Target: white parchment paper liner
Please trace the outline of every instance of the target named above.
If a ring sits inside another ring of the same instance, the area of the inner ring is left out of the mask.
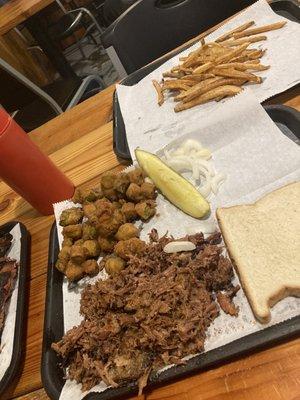
[[[0,364],[0,382],[3,377],[6,371],[10,365],[12,359],[14,339],[15,323],[16,319],[17,303],[18,294],[19,274],[19,267],[18,269],[18,273],[14,288],[10,299],[7,313],[2,334],[1,341]],[[20,226],[18,223],[10,232],[13,237],[12,245],[7,255],[8,258],[15,259],[18,263],[20,262],[21,244],[21,233]]]
[[[157,104],[157,96],[152,84],[152,79],[161,80],[163,72],[167,71],[179,63],[179,57],[188,53],[195,48],[199,48],[199,44],[196,45],[169,60],[134,86],[117,85],[118,98],[126,130],[126,134],[131,154],[134,160],[133,150],[140,145],[147,150],[154,152],[176,137],[188,132],[192,124],[197,125],[199,120],[205,118],[209,112],[217,113],[228,100],[228,98],[219,103],[210,102],[179,113],[174,112],[175,103],[172,98],[167,99],[160,108]],[[264,33],[267,37],[266,41],[254,43],[248,47],[268,49],[262,59],[261,63],[272,67],[268,70],[254,73],[264,78],[263,84],[249,85],[259,102],[263,101],[299,83],[300,79],[300,24],[286,19],[273,12],[265,0],[260,0],[225,24],[207,37],[207,42],[213,40],[232,29],[251,20],[256,21],[256,27],[285,20],[287,24],[281,29]]]
[[[201,141],[204,146],[212,150],[213,154],[213,164],[216,170],[226,174],[227,178],[216,197],[212,196],[210,200],[212,211],[211,215],[207,220],[201,221],[191,218],[173,206],[159,194],[157,201],[159,216],[155,216],[149,223],[145,224],[141,235],[142,239],[147,239],[147,235],[154,226],[161,236],[167,231],[176,237],[185,236],[187,228],[193,227],[199,230],[205,229],[206,225],[215,224],[215,210],[217,206],[231,205],[255,201],[264,194],[286,184],[300,179],[300,151],[298,146],[284,135],[280,131],[251,93],[246,91],[239,96],[239,101],[230,100],[219,112],[199,121],[197,128],[192,127],[186,135],[177,141],[193,138]],[[237,318],[230,317],[221,311],[220,315],[209,328],[205,345],[205,351],[219,347],[234,340],[272,325],[293,317],[300,313],[300,299],[290,297],[283,300],[272,308],[272,321],[268,324],[262,325],[255,320],[247,300],[241,289],[236,296],[235,302],[240,308],[240,312]],[[78,289],[72,291],[68,290],[66,280],[63,284],[64,314],[65,331],[80,323],[81,319],[79,312],[80,293],[87,281],[94,281],[105,276],[102,271],[97,278],[85,279]],[[80,385],[68,380],[61,393],[60,400],[72,399],[77,400],[82,399],[87,393],[81,393]],[[58,222],[61,211],[74,205],[70,202],[62,202],[54,205],[56,219]],[[91,390],[99,392],[105,390],[106,386],[102,383]],[[176,142],[169,143],[168,147],[176,146]],[[61,242],[61,228],[57,224]],[[234,105],[234,113],[229,111]]]

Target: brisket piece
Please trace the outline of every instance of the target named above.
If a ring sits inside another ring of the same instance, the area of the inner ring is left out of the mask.
[[[0,260],[0,340],[3,331],[5,319],[8,307],[8,303],[13,290],[17,274],[17,265],[16,261],[8,258],[2,257]]]
[[[0,237],[0,257],[4,257],[6,254],[11,245],[11,243],[13,238],[11,234],[9,233],[6,234]]]

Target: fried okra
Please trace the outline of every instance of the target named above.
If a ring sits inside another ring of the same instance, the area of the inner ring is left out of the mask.
[[[125,218],[121,210],[113,210],[113,211],[112,215],[103,215],[99,220],[97,227],[98,232],[100,236],[104,237],[108,237],[116,233],[119,227],[126,222]]]
[[[128,174],[124,173],[120,173],[116,175],[116,178],[114,184],[114,188],[118,194],[124,195],[125,194],[127,189],[130,184],[130,180]]]
[[[69,261],[70,257],[70,253],[71,247],[69,246],[63,246],[60,251],[58,255],[58,259],[62,262],[66,264]]]
[[[115,256],[109,256],[105,261],[105,269],[108,274],[112,276],[117,274],[125,268],[125,262],[122,258]]]
[[[151,217],[155,215],[155,203],[151,201],[143,201],[145,202],[141,202],[135,205],[135,209],[138,215],[141,219],[146,221],[147,220],[151,218]]]
[[[103,237],[99,236],[98,238],[98,242],[101,251],[107,253],[111,253],[113,250],[116,243],[116,242],[113,238],[107,237]]]
[[[129,259],[130,255],[135,254],[140,254],[145,248],[145,242],[137,238],[131,238],[131,239],[120,241],[115,245],[114,250],[117,256],[121,257],[121,258],[126,260]]]
[[[107,189],[112,189],[114,188],[114,184],[116,179],[116,174],[115,174],[111,172],[105,172],[101,177],[101,184],[102,190]]]
[[[64,238],[64,239],[62,243],[62,247],[69,246],[69,247],[73,245],[73,240],[71,238],[65,237]]]
[[[141,194],[143,199],[155,199],[156,197],[156,189],[154,184],[147,182],[143,182],[141,186]]]
[[[126,195],[128,199],[133,201],[136,202],[140,201],[142,198],[141,190],[140,186],[135,183],[131,183],[128,188],[126,192]]]
[[[60,272],[65,273],[66,267],[67,267],[67,263],[64,262],[59,259],[56,262],[55,266]]]
[[[92,188],[87,188],[85,189],[81,188],[77,188],[72,199],[74,203],[79,203],[83,204],[84,203],[93,202],[103,197],[102,188],[101,190],[101,185],[96,186],[98,187]]]
[[[126,223],[122,225],[121,225],[118,230],[115,236],[118,241],[130,239],[135,237],[139,237],[139,230],[136,226],[131,223]]]
[[[83,250],[86,256],[86,258],[93,258],[99,256],[100,252],[100,247],[97,241],[98,240],[87,240],[82,244]]]
[[[131,183],[136,183],[134,184],[141,185],[144,181],[144,177],[143,172],[140,168],[136,168],[133,170],[128,172],[128,176]]]
[[[103,189],[103,195],[108,199],[113,202],[113,201],[117,201],[118,199],[118,194],[116,190],[112,188],[108,189]]]
[[[131,202],[127,202],[122,205],[121,210],[125,217],[127,221],[131,221],[135,220],[138,216],[136,211],[135,208],[135,204]]]
[[[97,237],[97,229],[92,225],[88,223],[83,223],[82,226],[82,238],[84,241],[87,240],[96,239]]]
[[[70,238],[76,240],[76,239],[80,239],[82,236],[82,226],[81,224],[78,224],[74,225],[69,225],[64,227],[62,233],[64,237]]]
[[[72,208],[65,210],[61,213],[60,220],[60,225],[63,226],[73,225],[77,224],[81,222],[83,217],[83,212],[81,208],[76,207],[72,207]]]
[[[96,260],[92,259],[88,260],[85,260],[87,261],[83,262],[81,267],[85,270],[83,271],[90,276],[94,276],[98,274],[99,270],[99,266]]]
[[[84,275],[84,270],[81,265],[79,265],[75,263],[70,260],[67,265],[66,268],[65,273],[69,281],[71,281],[71,282],[80,280]]]
[[[71,247],[70,252],[70,258],[73,263],[80,264],[86,260],[87,256],[84,246],[80,244],[75,244]]]
[[[88,203],[83,205],[83,210],[84,216],[88,218],[89,219],[93,218],[96,214],[97,216],[97,209],[95,204],[93,203]]]

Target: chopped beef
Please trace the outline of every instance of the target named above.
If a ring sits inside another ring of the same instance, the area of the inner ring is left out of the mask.
[[[10,248],[13,237],[12,236],[10,233],[8,233],[0,237],[0,257],[4,257],[9,249]]]
[[[230,261],[222,255],[222,247],[216,245],[221,241],[220,234],[215,234],[206,239],[201,234],[185,237],[196,245],[196,249],[190,252],[168,254],[163,251],[164,246],[174,239],[166,236],[159,239],[155,230],[150,235],[151,242],[145,245],[143,252],[138,255],[130,254],[127,267],[118,274],[87,286],[82,293],[80,311],[83,317],[81,324],[67,332],[59,342],[52,344],[52,348],[61,356],[64,366],[68,366],[68,378],[73,379],[82,384],[82,390],[88,390],[102,380],[113,387],[129,381],[138,380],[140,391],[146,384],[149,373],[169,364],[181,364],[185,356],[203,351],[207,328],[219,314],[219,308],[214,295],[222,290],[232,290],[233,269]]]
[[[225,313],[230,315],[233,316],[237,316],[239,311],[239,307],[234,304],[232,300],[235,295],[240,288],[239,284],[238,286],[233,286],[225,292],[221,292],[217,293],[217,300],[221,308]]]
[[[0,260],[0,340],[4,326],[8,305],[9,300],[13,290],[17,274],[17,265],[16,261],[11,259],[2,257]]]

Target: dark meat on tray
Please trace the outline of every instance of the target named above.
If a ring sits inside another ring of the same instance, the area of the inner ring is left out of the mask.
[[[4,257],[9,249],[10,248],[13,237],[12,236],[10,233],[8,233],[0,237],[0,257]]]
[[[17,274],[17,265],[16,261],[8,258],[0,258],[0,339],[4,326],[4,324],[8,306],[8,302],[12,293],[14,287]]]
[[[215,299],[217,294],[222,292],[227,295],[230,301],[238,289],[232,286],[233,271],[231,261],[222,255],[222,248],[216,244],[221,242],[220,234],[215,234],[206,239],[200,234],[185,237],[184,240],[191,240],[197,248],[191,252],[167,254],[163,250],[164,246],[173,239],[165,236],[159,239],[156,231],[152,231],[150,244],[144,244],[139,254],[129,252],[127,266],[106,280],[100,280],[86,287],[82,294],[81,303],[81,313],[84,318],[79,326],[72,329],[57,343],[52,343],[52,348],[62,357],[64,365],[69,367],[67,376],[82,384],[83,391],[89,389],[102,380],[109,385],[115,386],[137,379],[141,391],[146,384],[150,370],[155,370],[172,363],[179,364],[183,363],[183,357],[203,351],[207,328],[219,314],[219,307]],[[230,312],[236,316],[238,310],[236,309]],[[225,306],[219,295],[220,306]]]

